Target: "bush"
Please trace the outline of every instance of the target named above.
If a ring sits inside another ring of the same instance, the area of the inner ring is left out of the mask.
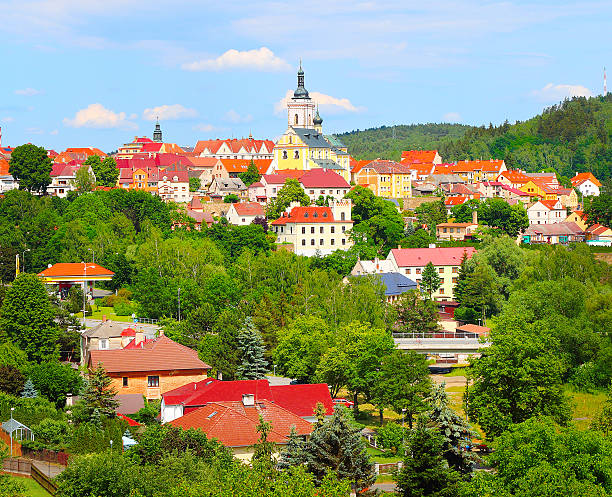
[[[2,391],[12,395],[18,395],[22,391],[25,381],[25,379],[23,375],[17,367],[12,365],[4,365],[0,367],[0,391]]]
[[[32,431],[34,432],[35,440],[42,448],[57,450],[65,448],[69,446],[71,438],[71,428],[65,420],[56,420],[48,418],[43,420],[38,424],[33,426]]]
[[[377,441],[383,448],[391,450],[393,454],[396,454],[401,447],[403,442],[407,437],[409,435],[405,428],[403,428],[397,423],[390,422],[377,430]]]
[[[113,306],[115,314],[118,316],[129,316],[133,314],[134,312],[134,308],[131,304],[122,302],[118,302]]]
[[[602,372],[596,363],[589,361],[581,365],[574,369],[570,377],[569,382],[571,384],[578,390],[584,392],[593,392],[600,389],[606,385],[607,378],[605,372]]]

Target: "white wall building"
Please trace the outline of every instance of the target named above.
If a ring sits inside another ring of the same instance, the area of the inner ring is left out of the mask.
[[[567,212],[560,201],[556,200],[540,200],[527,208],[527,212],[530,225],[545,224],[553,224],[565,221],[567,216]]]
[[[237,225],[249,225],[258,217],[265,218],[265,213],[261,204],[254,202],[247,202],[243,203],[232,203],[226,215],[226,218],[230,224]]]

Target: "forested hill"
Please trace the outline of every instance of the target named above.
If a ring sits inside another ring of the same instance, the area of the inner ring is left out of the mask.
[[[601,96],[588,98],[578,97],[545,109],[542,114],[526,121],[513,124],[505,123],[499,126],[477,127],[443,124],[433,124],[396,127],[396,140],[392,139],[393,127],[386,127],[337,135],[347,144],[350,153],[357,159],[384,158],[399,159],[401,150],[416,149],[438,149],[444,161],[450,162],[465,159],[503,158],[509,168],[518,168],[533,172],[552,167],[563,176],[573,176],[574,172],[591,171],[600,179],[612,178],[612,92],[605,97]],[[400,129],[404,129],[404,134],[400,135]]]
[[[399,160],[402,150],[419,149],[439,149],[443,143],[449,143],[462,137],[469,130],[473,128],[471,126],[456,124],[439,124],[432,123],[428,124],[385,126],[363,130],[357,130],[337,135],[347,147],[352,156],[358,159],[369,159],[384,158]]]

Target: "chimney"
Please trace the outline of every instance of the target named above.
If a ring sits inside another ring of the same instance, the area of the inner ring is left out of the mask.
[[[243,394],[242,397],[242,402],[245,407],[250,406],[254,406],[255,404],[255,398],[254,394]]]
[[[378,257],[375,257],[375,267],[377,271],[379,268],[379,261]]]
[[[137,345],[141,344],[144,340],[144,335],[141,331],[137,331],[135,335],[135,345]]]
[[[102,321],[103,323],[107,321],[107,316],[105,315],[102,316]]]
[[[474,210],[472,213],[472,223],[474,224],[478,224],[478,217],[477,210]]]

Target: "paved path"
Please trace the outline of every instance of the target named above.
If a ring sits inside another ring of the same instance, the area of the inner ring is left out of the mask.
[[[370,490],[379,490],[382,492],[397,492],[398,490],[395,483],[374,483],[370,488]]]
[[[121,321],[107,320],[114,323],[120,326],[131,327],[137,329],[141,329],[147,335],[152,335],[156,334],[159,329],[159,326],[155,324],[137,323],[125,322]],[[102,320],[95,319],[91,319],[87,318],[85,321],[86,328],[90,328],[96,326],[102,323]]]
[[[64,471],[66,468],[65,466],[54,463],[44,462],[46,461],[31,460],[32,464],[44,474],[50,478],[54,478]]]

